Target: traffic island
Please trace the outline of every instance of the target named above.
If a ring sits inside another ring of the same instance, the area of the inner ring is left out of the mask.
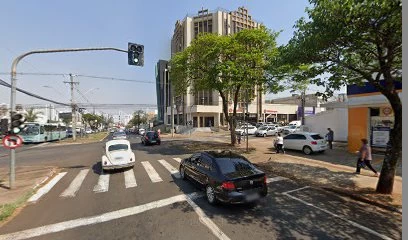
[[[16,169],[16,180],[14,189],[9,189],[9,169],[5,167],[0,168],[0,226],[13,217],[24,205],[29,198],[40,186],[44,184],[49,180],[57,173],[57,168],[50,166],[18,166]]]

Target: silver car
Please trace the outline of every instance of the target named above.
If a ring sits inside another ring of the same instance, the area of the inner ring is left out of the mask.
[[[127,138],[127,136],[125,132],[115,132],[112,137],[113,140],[126,140]]]
[[[260,127],[255,133],[256,136],[260,136],[264,137],[269,136],[274,136],[276,135],[278,131],[277,128],[276,128],[272,126],[268,127]]]

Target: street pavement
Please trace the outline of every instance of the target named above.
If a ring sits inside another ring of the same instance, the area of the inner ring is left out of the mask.
[[[224,205],[212,206],[207,203],[201,189],[187,181],[181,180],[175,169],[178,169],[179,161],[188,155],[172,147],[164,140],[160,146],[142,146],[138,136],[131,136],[132,148],[136,156],[136,166],[132,169],[102,173],[100,162],[104,142],[90,144],[59,146],[42,146],[17,153],[18,164],[33,165],[53,165],[61,168],[59,173],[44,187],[49,187],[49,191],[32,196],[25,208],[16,216],[0,228],[0,239],[232,239],[401,239],[401,215],[348,199],[278,176],[269,176],[269,195],[257,204],[243,205]],[[7,158],[0,156],[0,165],[7,164]]]

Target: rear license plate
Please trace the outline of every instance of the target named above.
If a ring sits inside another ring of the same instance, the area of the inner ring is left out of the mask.
[[[258,193],[251,193],[253,194],[249,194],[245,197],[246,199],[246,201],[253,201],[259,199],[259,197],[260,197]]]

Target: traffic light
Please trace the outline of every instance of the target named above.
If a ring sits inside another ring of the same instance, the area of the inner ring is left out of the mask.
[[[129,65],[142,66],[144,65],[144,46],[139,44],[132,43],[128,43],[128,63]]]
[[[17,134],[26,127],[24,123],[26,120],[22,114],[15,113],[12,115],[11,122],[11,133],[16,134]]]

